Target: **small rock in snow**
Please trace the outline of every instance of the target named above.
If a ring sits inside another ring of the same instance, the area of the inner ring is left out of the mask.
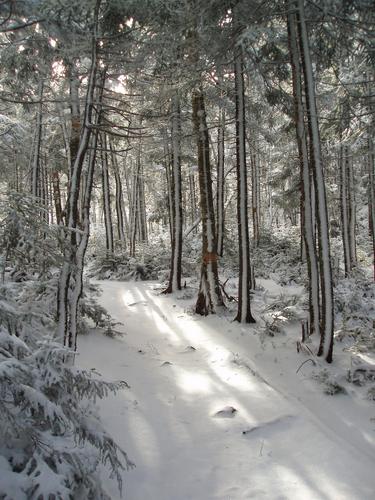
[[[189,352],[196,351],[196,348],[190,345],[188,346],[187,346],[183,352]]]
[[[164,362],[163,362],[161,366],[163,367],[164,366],[168,366],[172,365],[172,363],[168,361]]]
[[[225,418],[233,418],[237,412],[237,411],[238,410],[231,406],[227,406],[218,411],[213,415],[214,417]]]

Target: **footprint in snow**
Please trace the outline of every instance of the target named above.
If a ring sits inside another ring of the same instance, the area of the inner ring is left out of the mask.
[[[162,363],[161,366],[162,367],[167,366],[171,366],[172,364],[171,362],[167,361],[166,361]]]
[[[237,411],[237,409],[231,406],[225,406],[225,407],[215,413],[213,416],[219,418],[232,418],[236,415]]]

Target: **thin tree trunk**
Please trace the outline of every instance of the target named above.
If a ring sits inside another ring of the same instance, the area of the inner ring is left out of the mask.
[[[196,195],[195,182],[194,173],[190,168],[189,173],[189,180],[190,202],[190,215],[191,225],[194,225],[196,221],[197,217],[197,212]],[[200,217],[198,222],[199,224],[200,219]]]
[[[107,255],[111,255],[114,251],[113,234],[112,215],[111,210],[111,200],[109,179],[108,166],[107,138],[105,133],[102,133],[101,136],[101,167],[102,184],[103,206],[104,220],[105,224],[106,242],[106,251]]]
[[[223,256],[224,244],[225,215],[224,210],[224,197],[225,177],[224,173],[225,157],[225,113],[224,109],[219,109],[219,121],[218,132],[217,147],[218,151],[217,155],[218,159],[217,164],[217,232],[217,252],[219,256]]]
[[[41,193],[41,187],[40,183],[41,179],[41,152],[42,134],[42,130],[43,102],[42,104],[43,99],[44,85],[42,79],[40,79],[38,87],[38,97],[39,103],[37,112],[36,117],[35,140],[34,145],[32,166],[31,179],[31,194],[35,197],[39,197]]]
[[[252,208],[253,235],[254,246],[259,246],[260,231],[259,214],[259,184],[258,165],[257,154],[254,152],[251,156],[252,161],[251,162],[252,192],[251,202]]]
[[[80,106],[79,91],[80,83],[75,65],[75,61],[67,63],[67,73],[69,81],[71,120],[71,126],[69,144],[70,170],[72,170],[79,149],[81,132],[81,119]]]
[[[138,158],[134,167],[133,165],[133,174],[131,186],[130,214],[130,236],[129,241],[130,249],[129,247],[130,256],[134,257],[135,255],[136,240],[137,234],[137,229],[138,217],[137,213],[138,207],[138,190],[139,172],[140,164]]]
[[[145,180],[144,175],[143,166],[139,158],[140,166],[139,171],[140,173],[138,181],[138,189],[139,191],[138,196],[139,208],[138,212],[139,218],[139,239],[146,244],[148,239],[147,224],[146,204],[145,199]]]
[[[372,241],[373,253],[373,277],[375,282],[375,162],[374,143],[372,135],[372,132],[369,128],[368,133],[368,158],[367,162],[368,168],[368,211],[369,231],[369,235]]]
[[[125,221],[126,213],[124,205],[122,183],[119,170],[116,153],[115,152],[111,141],[109,141],[111,156],[111,160],[112,168],[114,173],[116,190],[115,194],[116,200],[117,231],[118,237],[121,242],[125,243]]]
[[[56,219],[56,223],[59,225],[63,223],[63,216],[61,196],[60,181],[59,173],[57,170],[53,170],[51,176],[52,185],[53,191],[53,196],[55,208]]]
[[[349,224],[348,228],[349,234],[349,248],[351,270],[356,264],[357,259],[356,254],[356,212],[355,189],[354,175],[353,164],[353,160],[348,155],[347,160],[347,174],[348,196],[348,206]]]
[[[339,158],[340,168],[340,195],[341,217],[341,224],[343,248],[344,261],[345,275],[346,277],[350,274],[351,270],[350,245],[349,236],[349,225],[348,202],[348,186],[347,182],[348,178],[347,171],[347,148],[341,145],[340,148],[340,154]]]

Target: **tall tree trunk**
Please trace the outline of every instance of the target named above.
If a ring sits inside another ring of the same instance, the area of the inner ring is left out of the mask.
[[[349,239],[349,225],[348,202],[348,186],[347,182],[348,178],[347,173],[347,148],[341,145],[340,148],[339,162],[340,172],[340,195],[341,217],[341,223],[342,237],[344,261],[345,276],[349,275],[351,271],[350,244]]]
[[[88,80],[83,124],[77,153],[72,167],[68,191],[68,196],[66,204],[67,217],[66,218],[66,233],[64,253],[64,262],[60,273],[58,289],[58,337],[65,345],[75,349],[76,344],[77,318],[71,307],[70,297],[76,297],[77,291],[76,287],[80,285],[74,278],[77,262],[78,240],[77,236],[78,226],[78,213],[81,176],[83,164],[86,157],[92,131],[94,98],[98,60],[97,56],[96,35],[98,13],[100,5],[100,0],[97,0],[95,11],[95,17],[96,21],[92,41],[91,64]]]
[[[109,141],[111,156],[111,160],[112,168],[114,173],[116,190],[115,194],[116,202],[117,229],[118,238],[121,242],[125,243],[126,240],[125,235],[125,225],[126,213],[124,204],[122,184],[117,158],[113,145],[111,141]]]
[[[225,158],[225,110],[220,108],[219,113],[219,120],[217,144],[218,153],[217,154],[218,159],[217,162],[217,252],[219,256],[223,256],[225,220],[224,205],[224,198],[225,176],[224,172]]]
[[[195,223],[197,218],[197,211],[196,194],[194,172],[192,169],[189,169],[189,181],[190,203],[190,218],[192,227]],[[200,222],[200,217],[199,220]]]
[[[147,243],[148,238],[147,223],[146,204],[145,199],[145,181],[143,167],[141,160],[139,157],[139,164],[140,164],[139,168],[138,191],[138,201],[139,205],[138,214],[139,220],[138,224],[139,232],[139,238],[141,242]]]
[[[41,155],[42,133],[43,100],[44,84],[41,78],[38,85],[38,107],[36,117],[36,121],[35,136],[33,154],[31,177],[31,192],[32,196],[36,197],[40,197],[41,191]]]
[[[244,87],[242,50],[239,45],[235,49],[235,61],[234,65],[235,79],[236,124],[236,155],[237,177],[237,211],[239,246],[239,284],[238,311],[235,320],[242,323],[253,323],[255,321],[251,313],[250,300],[250,291],[252,280],[250,262],[250,251],[248,221],[248,203],[247,180],[246,151]]]
[[[368,134],[368,157],[367,161],[368,171],[368,211],[369,231],[369,235],[372,241],[373,253],[373,277],[375,282],[375,160],[374,143],[372,135],[372,131],[369,127]],[[375,118],[373,121],[375,122]]]
[[[339,160],[340,164],[340,195],[341,217],[342,235],[344,259],[345,275],[348,276],[351,272],[356,262],[356,237],[355,233],[356,219],[356,212],[354,190],[354,175],[351,160],[349,156],[349,147],[340,145],[340,156]]]
[[[109,179],[108,164],[108,153],[107,138],[105,133],[101,133],[101,170],[102,184],[103,206],[104,220],[105,224],[106,242],[106,251],[107,255],[111,255],[114,251],[113,232],[112,217],[111,208],[111,200]]]
[[[171,245],[172,249],[171,260],[171,265],[169,283],[164,293],[170,293],[181,289],[182,257],[182,234],[183,224],[182,201],[181,155],[181,146],[180,142],[181,134],[181,125],[179,97],[177,92],[172,98],[172,117],[171,121],[172,149],[172,181],[171,185],[172,219],[172,234]]]
[[[138,209],[138,191],[139,173],[140,163],[138,159],[133,167],[133,172],[130,193],[131,191],[130,208],[130,222],[129,245],[129,250],[130,256],[134,257],[135,253],[137,234],[137,229],[138,217],[137,213]]]
[[[256,151],[251,156],[251,175],[252,183],[251,181],[252,193],[251,199],[252,211],[253,233],[253,237],[254,245],[257,246],[259,245],[260,231],[260,225],[259,216],[260,212],[259,199],[259,184],[258,161]]]
[[[297,0],[298,31],[304,80],[308,128],[310,140],[310,159],[314,180],[316,197],[319,249],[320,276],[322,305],[321,324],[321,338],[318,355],[324,357],[327,362],[332,362],[334,327],[334,303],[331,262],[329,232],[329,224],[321,148],[317,108],[316,103],[315,86],[304,9],[304,0]]]
[[[53,170],[51,174],[51,177],[53,193],[54,206],[55,206],[56,221],[57,225],[59,225],[63,223],[63,216],[61,196],[60,181],[59,173],[57,170]]]
[[[356,264],[357,260],[356,243],[356,205],[355,188],[355,184],[353,164],[353,158],[347,157],[347,174],[348,196],[349,220],[349,245],[351,266],[352,270]]]
[[[202,223],[202,260],[200,286],[195,310],[198,314],[205,315],[216,312],[217,308],[224,305],[219,284],[217,261],[217,246],[215,230],[215,223],[213,202],[211,173],[209,151],[210,146],[207,128],[203,91],[200,89],[195,89],[192,95],[193,124],[197,140],[198,154],[198,163],[200,194],[200,203]]]
[[[309,163],[307,139],[307,133],[305,123],[305,111],[303,101],[303,96],[302,71],[297,37],[296,20],[296,16],[292,11],[294,2],[291,0],[288,5],[288,30],[293,82],[293,88],[296,132],[301,174],[301,200],[303,236],[306,250],[306,258],[309,281],[309,333],[320,333],[320,311],[319,278],[318,259],[315,241],[314,227],[315,227],[314,211],[315,196],[313,200],[311,195],[312,191],[311,175]]]
[[[81,122],[80,103],[79,94],[80,82],[79,80],[75,61],[67,63],[67,74],[69,82],[70,101],[71,121],[69,144],[70,170],[72,170],[79,149],[81,132]]]

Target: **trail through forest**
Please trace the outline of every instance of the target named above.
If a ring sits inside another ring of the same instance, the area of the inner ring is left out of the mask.
[[[99,402],[101,416],[107,429],[126,451],[137,467],[124,474],[124,497],[129,500],[159,500],[316,499],[372,499],[375,488],[374,464],[375,424],[369,406],[346,395],[326,396],[304,374],[304,366],[296,373],[304,358],[285,346],[295,338],[285,338],[276,350],[270,342],[262,343],[252,329],[232,322],[231,316],[202,318],[191,313],[191,301],[183,291],[179,297],[161,295],[154,282],[98,282],[104,293],[100,300],[115,320],[123,323],[117,327],[124,335],[114,339],[95,333],[79,338],[79,366],[86,368],[94,368],[108,380],[125,379],[131,387]],[[112,499],[120,498],[116,487],[102,472]],[[272,286],[269,280],[264,280],[263,286]],[[255,296],[254,310],[260,307]]]

